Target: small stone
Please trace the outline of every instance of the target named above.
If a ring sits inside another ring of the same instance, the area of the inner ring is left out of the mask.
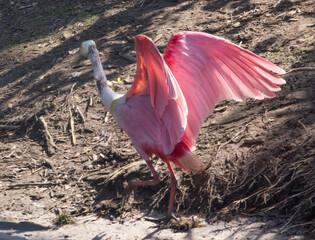
[[[240,26],[242,24],[239,22],[237,22],[233,24],[233,28],[234,26],[235,28]]]
[[[28,79],[24,79],[20,82],[24,85],[27,85],[28,83]]]
[[[74,72],[72,73],[70,78],[73,78],[78,77],[82,75],[82,72]]]

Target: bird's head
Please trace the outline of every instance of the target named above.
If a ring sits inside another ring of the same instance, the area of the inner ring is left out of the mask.
[[[88,55],[89,51],[90,48],[92,47],[96,47],[96,45],[94,41],[93,40],[90,40],[82,42],[81,47],[81,51],[83,55]]]

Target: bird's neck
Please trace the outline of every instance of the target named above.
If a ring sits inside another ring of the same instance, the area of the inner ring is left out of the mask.
[[[115,92],[107,85],[104,85],[104,83],[100,81],[97,81],[98,91],[99,89],[99,94],[103,104],[105,105],[107,110],[114,114],[113,104],[115,100],[121,97],[122,95]]]
[[[113,113],[112,105],[114,101],[118,98],[122,96],[122,95],[115,92],[108,86],[107,79],[105,74],[100,60],[99,53],[95,46],[91,46],[88,55],[93,67],[93,72],[95,80],[96,79],[100,97],[104,105],[106,106],[107,110]]]

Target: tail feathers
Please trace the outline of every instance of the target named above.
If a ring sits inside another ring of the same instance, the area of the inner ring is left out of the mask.
[[[180,164],[182,168],[189,172],[190,171],[199,171],[203,170],[205,166],[204,165],[202,161],[195,155],[191,152],[186,152],[186,154],[182,156],[177,159],[178,163]]]
[[[166,161],[171,161],[175,163],[179,168],[183,169],[188,172],[193,171],[199,171],[204,169],[205,167],[203,163],[197,156],[193,154],[185,142],[181,141],[175,147],[173,151],[170,155],[166,156]]]

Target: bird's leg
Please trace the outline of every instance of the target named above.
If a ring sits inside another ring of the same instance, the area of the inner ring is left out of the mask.
[[[154,179],[150,180],[132,180],[131,182],[132,186],[136,187],[138,186],[151,185],[155,185],[162,181],[161,180],[158,174],[154,168],[154,167],[151,160],[145,160],[150,169]]]
[[[150,219],[146,219],[150,221],[162,223],[162,225],[164,225],[166,224],[172,219],[179,221],[173,214],[174,202],[175,197],[175,193],[177,182],[175,175],[175,174],[171,165],[170,161],[168,161],[166,162],[170,172],[171,178],[171,190],[170,194],[168,210],[167,214],[163,218],[156,220]]]
[[[167,161],[167,165],[169,169],[171,177],[171,189],[169,203],[167,215],[166,214],[165,220],[166,222],[172,218],[175,218],[173,219],[177,220],[173,215],[174,201],[175,197],[175,193],[177,182],[175,174],[171,165],[170,161]]]
[[[132,191],[133,189],[136,194],[136,190],[137,186],[154,185],[155,185],[162,181],[161,180],[153,165],[151,160],[145,160],[151,171],[154,179],[150,180],[144,180],[146,181],[140,180],[133,180],[132,179],[131,184],[129,184],[125,190],[124,196],[122,200],[122,205],[125,205],[128,201]]]

